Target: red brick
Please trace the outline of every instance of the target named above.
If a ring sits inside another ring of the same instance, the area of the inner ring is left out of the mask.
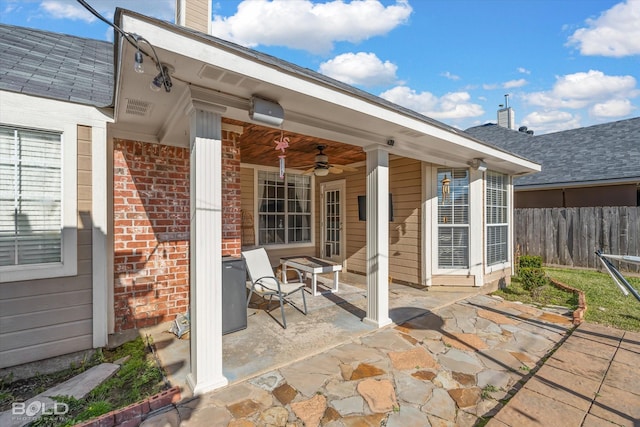
[[[174,387],[149,398],[149,406],[151,411],[153,411],[162,408],[171,404],[179,402],[181,397],[179,387]]]

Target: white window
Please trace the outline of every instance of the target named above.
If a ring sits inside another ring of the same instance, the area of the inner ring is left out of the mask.
[[[503,263],[508,261],[508,257],[508,176],[497,172],[487,171],[486,176],[486,248],[487,266]]]
[[[260,245],[270,245],[300,243],[311,243],[311,176],[287,173],[284,178],[280,178],[279,172],[258,171],[258,240]]]
[[[443,269],[460,269],[469,267],[469,169],[441,169],[437,170],[438,194],[438,268]]]
[[[75,274],[77,268],[75,264],[75,242],[76,230],[65,230],[63,223],[63,211],[68,207],[63,193],[64,173],[64,161],[61,132],[50,132],[5,126],[0,126],[0,281],[24,280],[38,278]],[[75,208],[75,199],[72,204]]]

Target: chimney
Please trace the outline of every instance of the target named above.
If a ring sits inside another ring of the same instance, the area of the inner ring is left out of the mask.
[[[176,24],[210,35],[211,25],[212,7],[211,0],[176,0]]]
[[[497,115],[497,119],[498,125],[513,130],[515,127],[515,113],[511,107],[509,107],[508,102],[509,98],[509,94],[505,94],[505,101],[504,108],[499,109]],[[504,107],[501,104],[500,107]]]

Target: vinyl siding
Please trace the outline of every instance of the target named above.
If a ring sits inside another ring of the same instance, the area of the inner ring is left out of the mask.
[[[414,284],[421,284],[421,251],[420,247],[421,237],[421,211],[422,183],[421,162],[412,159],[392,157],[389,164],[389,188],[392,195],[394,220],[389,223],[389,274],[393,280]],[[347,230],[346,243],[347,269],[357,273],[366,274],[366,222],[358,219],[358,196],[366,195],[366,182],[365,169],[363,165],[357,172],[340,174],[316,180],[316,218],[319,218],[320,211],[319,192],[319,183],[341,179],[346,179],[346,224]],[[316,236],[320,236],[319,221],[316,221]],[[319,242],[317,238],[317,250],[319,254]]]
[[[78,271],[76,276],[5,283],[0,284],[0,368],[8,367],[92,348],[92,267],[91,172],[91,128],[86,126],[78,126],[77,156],[78,232],[77,239]]]

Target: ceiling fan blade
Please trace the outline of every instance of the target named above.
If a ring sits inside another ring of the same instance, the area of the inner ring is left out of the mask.
[[[336,167],[338,167],[342,169],[343,171],[348,172],[355,172],[359,169],[356,168],[344,165],[340,165]]]
[[[339,174],[343,172],[343,169],[340,167],[335,166],[331,165],[328,169],[330,173],[337,174]]]
[[[316,166],[312,167],[306,170],[301,174],[305,175],[308,175],[314,172],[315,168],[315,167]]]

